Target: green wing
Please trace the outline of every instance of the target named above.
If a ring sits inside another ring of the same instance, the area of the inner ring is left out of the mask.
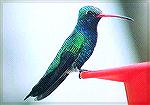
[[[60,60],[62,54],[66,52],[70,52],[71,53],[75,56],[77,57],[79,54],[81,47],[82,49],[82,45],[83,45],[85,40],[83,35],[82,34],[78,32],[79,33],[73,34],[66,39],[61,48],[57,54],[53,61],[48,68],[48,69],[46,73],[46,74],[51,72],[57,68],[61,61]]]
[[[56,56],[52,63],[50,65],[44,76],[40,79],[40,81],[33,87],[31,92],[26,96],[24,100],[26,100],[29,96],[36,97],[36,100],[40,100],[46,97],[54,91],[65,79],[68,75],[68,73],[66,73],[66,70],[68,70],[77,58],[80,53],[80,48],[81,50],[83,43],[84,45],[84,39],[83,35],[78,33],[79,34],[74,34],[68,37],[59,51]]]

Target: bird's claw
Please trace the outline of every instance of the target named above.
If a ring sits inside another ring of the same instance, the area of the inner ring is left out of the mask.
[[[86,71],[87,71],[89,70],[81,69],[79,71],[80,73]]]
[[[80,75],[82,72],[87,71],[89,70],[81,69],[79,71],[79,79],[82,79]]]

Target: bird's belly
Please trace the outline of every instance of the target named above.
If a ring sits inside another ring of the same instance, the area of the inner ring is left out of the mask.
[[[80,53],[75,62],[75,67],[77,67],[79,69],[82,67],[85,62],[89,59],[92,54],[94,50],[95,45],[90,46],[92,45],[88,43],[89,44],[84,44],[86,45],[82,48]]]

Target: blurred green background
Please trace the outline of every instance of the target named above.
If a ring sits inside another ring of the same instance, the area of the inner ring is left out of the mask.
[[[149,27],[150,21],[149,22],[150,16],[149,18],[150,11],[150,7],[149,9],[150,3],[150,2],[145,0],[140,0],[142,1],[138,0],[134,0],[131,2],[130,0],[126,0],[126,2],[121,2],[120,0],[122,8],[124,9],[124,13],[132,17],[134,17],[135,20],[134,25],[135,23],[134,27],[133,25],[128,26],[130,27],[130,31],[132,32],[132,39],[135,44],[134,44],[138,54],[138,58],[139,62],[149,61],[150,59],[149,57],[150,53],[149,49],[150,47],[150,31]]]

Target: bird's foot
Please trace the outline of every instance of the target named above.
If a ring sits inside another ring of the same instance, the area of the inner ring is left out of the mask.
[[[89,71],[84,69],[79,69],[79,71],[80,73],[85,71]]]
[[[89,70],[81,69],[79,71],[79,79],[82,79],[80,75],[81,72],[87,71]]]

